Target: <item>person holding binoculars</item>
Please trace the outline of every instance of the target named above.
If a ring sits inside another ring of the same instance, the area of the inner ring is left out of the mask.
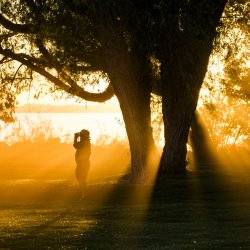
[[[74,134],[74,143],[73,145],[76,150],[75,157],[76,164],[75,175],[78,182],[81,194],[81,198],[83,199],[85,197],[87,184],[87,178],[90,166],[91,142],[90,144],[90,134],[88,130],[83,129],[79,132]]]

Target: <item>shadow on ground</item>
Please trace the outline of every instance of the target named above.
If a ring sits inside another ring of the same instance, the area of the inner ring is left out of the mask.
[[[69,183],[58,183],[40,184],[25,184],[1,188],[0,225],[0,248],[19,249],[67,248],[76,249],[205,249],[247,249],[250,245],[250,195],[249,177],[215,175],[211,173],[203,175],[190,174],[183,178],[168,178],[155,188],[150,199],[135,200],[136,194],[140,194],[147,190],[147,186],[140,187],[136,185],[104,183],[90,186],[86,200],[77,202],[77,188]],[[20,199],[14,199],[14,193],[22,192],[33,189],[34,193]]]

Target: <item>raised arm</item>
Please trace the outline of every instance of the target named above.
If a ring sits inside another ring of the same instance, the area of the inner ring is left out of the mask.
[[[74,148],[76,148],[77,150],[78,144],[78,139],[79,135],[80,134],[76,133],[74,135],[74,143],[73,144]]]

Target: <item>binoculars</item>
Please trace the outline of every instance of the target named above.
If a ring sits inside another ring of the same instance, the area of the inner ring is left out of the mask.
[[[79,132],[75,133],[75,137],[83,136],[84,137],[89,138],[89,131],[84,129]]]

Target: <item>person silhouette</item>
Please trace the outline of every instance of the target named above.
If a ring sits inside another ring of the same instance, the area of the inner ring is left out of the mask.
[[[73,145],[76,150],[75,157],[76,164],[75,175],[78,182],[81,194],[81,198],[84,198],[86,192],[87,182],[87,178],[90,166],[91,145],[90,140],[90,134],[88,130],[83,129],[79,132],[74,134],[74,143]]]

